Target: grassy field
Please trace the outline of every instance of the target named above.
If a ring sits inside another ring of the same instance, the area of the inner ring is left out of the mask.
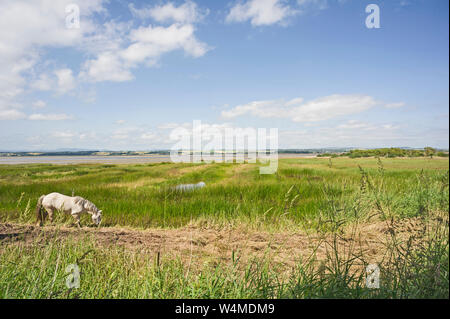
[[[306,226],[316,220],[329,209],[329,200],[338,201],[347,214],[352,215],[351,207],[361,192],[361,184],[366,175],[376,183],[383,176],[383,185],[378,194],[382,202],[390,207],[391,213],[400,216],[416,216],[421,213],[422,205],[428,205],[430,210],[443,210],[448,202],[442,202],[440,187],[447,177],[448,159],[383,159],[380,164],[377,159],[352,159],[341,158],[332,160],[324,159],[287,159],[281,161],[276,175],[260,175],[257,164],[174,164],[124,165],[23,165],[0,167],[0,218],[4,221],[21,220],[31,222],[34,217],[34,208],[40,195],[55,192],[87,198],[104,211],[104,226],[131,226],[140,228],[157,227],[179,227],[193,220],[203,220],[214,223],[230,223],[240,222],[277,227],[282,225],[281,221],[287,221]],[[181,183],[196,183],[204,180],[207,187],[201,191],[181,194],[173,191],[171,187]],[[419,194],[427,191],[431,194],[422,194],[429,202],[417,202]],[[364,211],[373,207],[358,207]]]
[[[105,246],[97,242],[92,229],[85,235],[64,236],[64,241],[52,227],[52,236],[45,236],[47,229],[34,236],[32,241],[5,232],[0,239],[0,297],[37,298],[92,298],[295,298],[337,297],[342,298],[448,298],[448,256],[449,158],[375,159],[324,158],[300,159],[280,159],[278,172],[273,175],[260,175],[258,164],[174,164],[170,163],[105,165],[94,164],[78,165],[0,165],[0,222],[4,224],[27,225],[35,223],[34,208],[40,195],[52,192],[82,196],[94,202],[103,212],[103,227],[114,229],[121,227],[142,231],[158,229],[162,231],[191,228],[201,234],[211,229],[266,234],[286,234],[287,239],[297,233],[316,234],[312,245],[323,246],[321,261],[312,253],[311,258],[302,258],[287,270],[282,261],[275,261],[273,255],[261,254],[251,258],[243,258],[233,250],[226,258],[190,267],[186,259],[166,256],[152,250],[146,253],[118,245]],[[354,225],[369,225],[382,222],[388,226],[385,236],[383,257],[380,261],[383,283],[379,289],[367,289],[364,285],[366,274],[362,270],[367,263],[355,245],[349,246],[345,237]],[[81,288],[67,291],[64,280],[66,264],[75,262],[83,267]],[[204,180],[207,186],[200,190],[182,193],[172,191],[172,187],[181,183],[196,183]],[[421,229],[418,233],[406,230],[400,238],[393,229],[405,221],[412,221]],[[65,229],[73,223],[70,217],[59,215],[55,227]],[[81,221],[87,226],[91,223],[87,216]]]

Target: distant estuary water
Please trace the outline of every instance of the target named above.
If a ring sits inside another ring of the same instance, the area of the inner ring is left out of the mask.
[[[171,162],[170,156],[165,156],[28,156],[6,157],[0,157],[0,164],[35,164],[39,163],[58,164],[68,164],[91,163],[119,164],[134,163],[148,163]]]
[[[5,157],[0,157],[0,164],[53,164],[70,164],[93,163],[116,164],[148,163],[172,162],[169,155],[155,156],[149,156],[142,155],[138,156],[27,156]],[[278,154],[279,158],[295,158],[316,157],[313,154]],[[222,160],[222,156],[218,156],[214,160],[218,162]]]

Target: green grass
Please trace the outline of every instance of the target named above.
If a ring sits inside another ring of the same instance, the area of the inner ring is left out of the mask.
[[[34,222],[34,207],[39,196],[54,191],[82,196],[92,201],[104,211],[104,226],[118,225],[141,228],[158,227],[176,228],[193,222],[210,223],[215,226],[244,225],[251,228],[278,231],[305,229],[330,235],[328,257],[318,270],[314,258],[299,263],[289,272],[283,271],[268,258],[252,259],[245,264],[234,253],[230,260],[192,269],[180,260],[113,246],[105,248],[90,238],[62,240],[57,236],[28,243],[5,241],[0,247],[0,298],[449,298],[449,242],[448,225],[449,191],[448,159],[433,158],[395,159],[360,159],[335,158],[330,159],[285,159],[280,161],[278,173],[271,175],[260,175],[256,164],[186,164],[112,165],[0,165],[0,220],[21,223]],[[380,289],[365,288],[364,255],[355,250],[343,252],[336,239],[346,225],[376,218],[389,222],[417,216],[427,225],[419,244],[412,245],[413,237],[403,243],[391,234],[386,249],[386,258],[380,266],[382,275]],[[65,266],[76,262],[82,270],[80,290],[65,288]],[[188,193],[171,192],[170,187],[182,183],[194,183],[206,181],[206,188]],[[61,215],[55,224],[73,222]],[[437,212],[445,217],[435,218]]]
[[[412,251],[407,245],[395,244],[388,249],[389,259],[381,266],[380,289],[368,289],[365,284],[366,274],[361,271],[367,264],[359,265],[362,257],[355,249],[343,254],[337,244],[331,240],[328,258],[322,265],[323,271],[318,271],[314,264],[314,259],[298,263],[290,273],[283,272],[267,258],[254,258],[242,265],[238,256],[233,254],[228,262],[222,262],[214,266],[206,265],[197,269],[192,269],[178,259],[166,258],[157,254],[144,254],[138,251],[128,251],[123,248],[114,246],[107,248],[98,246],[92,238],[87,237],[80,240],[60,240],[57,235],[43,243],[37,241],[29,246],[12,244],[4,246],[0,255],[0,298],[203,298],[449,298],[449,265],[448,224],[430,227],[419,248]],[[68,273],[65,268],[71,264],[77,264],[80,270],[80,288],[67,289],[66,284]],[[359,271],[352,270],[355,264]]]
[[[103,225],[108,226],[122,225],[141,228],[156,227],[179,227],[196,220],[205,220],[216,223],[261,223],[269,227],[286,223],[301,226],[309,225],[323,213],[329,203],[329,196],[338,197],[343,208],[355,202],[361,194],[361,167],[371,179],[378,180],[383,173],[383,192],[379,199],[393,208],[393,212],[401,216],[416,216],[421,213],[424,203],[418,202],[418,193],[423,192],[421,185],[426,182],[433,198],[426,209],[445,210],[448,204],[448,189],[441,192],[442,179],[448,178],[448,159],[382,159],[383,172],[377,159],[355,159],[339,158],[330,160],[326,159],[281,159],[277,175],[260,175],[257,164],[186,164],[92,165],[0,165],[0,221],[25,221],[30,222],[34,219],[33,210],[40,195],[52,192],[81,196],[92,201],[104,212]],[[196,183],[203,180],[208,187],[198,191],[187,193],[172,192],[171,187],[181,183]],[[371,207],[359,207],[360,210],[367,210]]]

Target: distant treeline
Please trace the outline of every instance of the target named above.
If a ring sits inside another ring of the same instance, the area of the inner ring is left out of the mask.
[[[325,148],[323,149],[279,149],[278,152],[280,154],[317,154],[330,152],[335,153],[340,152],[344,152],[348,149],[337,149]]]
[[[390,158],[401,157],[431,157],[435,156],[442,157],[449,157],[449,153],[442,151],[430,147],[426,147],[423,149],[413,149],[391,148],[366,149],[364,150],[356,149],[341,153],[323,153],[318,155],[318,157],[348,157],[352,158],[373,157],[386,157]]]

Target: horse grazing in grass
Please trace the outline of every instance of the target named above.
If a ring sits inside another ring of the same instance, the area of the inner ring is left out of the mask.
[[[73,197],[68,196],[58,193],[49,193],[51,194],[41,196],[38,201],[36,211],[37,220],[40,226],[42,226],[48,213],[50,221],[53,222],[53,216],[56,210],[72,215],[75,219],[78,227],[81,228],[80,219],[80,215],[83,213],[88,213],[92,216],[92,220],[96,225],[100,225],[102,209],[100,210],[91,202],[79,196]]]

